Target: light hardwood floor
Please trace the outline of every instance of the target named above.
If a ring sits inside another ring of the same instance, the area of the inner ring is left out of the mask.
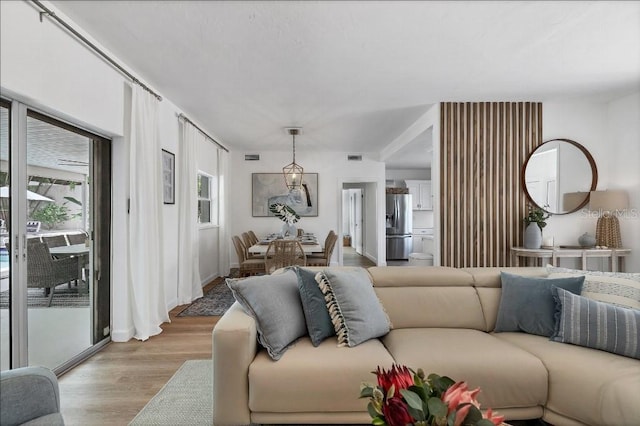
[[[61,411],[67,425],[127,425],[144,406],[162,387],[184,362],[191,359],[211,359],[212,349],[211,331],[220,317],[176,317],[186,306],[175,307],[170,313],[171,323],[162,324],[163,332],[144,342],[134,340],[124,343],[111,343],[96,355],[59,378],[61,405]],[[223,282],[219,279],[205,287],[205,292],[213,286]]]

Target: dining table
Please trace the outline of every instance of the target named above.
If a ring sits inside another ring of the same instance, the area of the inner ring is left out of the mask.
[[[322,246],[318,243],[317,239],[308,235],[305,237],[297,238],[300,242],[303,250],[305,254],[317,253],[321,253],[323,250]],[[267,237],[262,239],[256,244],[253,245],[248,248],[248,252],[252,254],[264,255],[269,247],[269,243],[277,238],[271,238]]]

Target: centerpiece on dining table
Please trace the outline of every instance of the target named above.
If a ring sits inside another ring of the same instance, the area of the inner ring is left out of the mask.
[[[281,233],[283,237],[295,237],[297,234],[297,230],[294,225],[301,217],[296,213],[294,209],[287,205],[282,203],[276,203],[270,205],[269,210],[277,217],[284,222]]]
[[[490,408],[483,414],[480,410],[480,405],[475,398],[481,389],[469,390],[466,382],[455,382],[448,377],[430,374],[427,378],[421,368],[416,372],[406,367],[393,364],[391,369],[387,371],[378,367],[374,373],[377,377],[377,386],[364,383],[361,388],[360,398],[369,398],[368,411],[374,425],[404,426],[408,425],[439,426],[490,426],[503,425],[504,417],[496,414]]]

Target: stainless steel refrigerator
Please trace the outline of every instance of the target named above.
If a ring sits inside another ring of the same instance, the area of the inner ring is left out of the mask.
[[[411,194],[386,194],[386,260],[404,260],[408,259],[412,243],[412,203]]]

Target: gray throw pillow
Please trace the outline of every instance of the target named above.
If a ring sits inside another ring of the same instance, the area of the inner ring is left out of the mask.
[[[572,344],[601,350],[633,358],[640,359],[640,310],[624,308],[573,294],[565,290],[556,287],[553,292],[557,304],[558,320],[553,334],[549,340]]]
[[[347,346],[352,347],[370,339],[382,336],[388,333],[390,329],[390,321],[373,288],[368,272],[362,268],[352,269],[326,269],[316,275],[316,279],[325,298],[326,304],[334,326],[338,339],[339,346]]]
[[[236,299],[250,316],[255,319],[260,344],[265,347],[272,359],[278,360],[294,341],[307,333],[304,315],[298,290],[296,273],[291,269],[282,273],[238,279],[227,279],[227,284]]]
[[[554,331],[555,319],[555,303],[552,292],[552,286],[556,286],[580,295],[585,276],[553,279],[534,277],[525,277],[502,272],[501,276],[502,290],[496,324],[494,332],[504,332],[521,331],[526,333],[550,337]]]
[[[324,340],[329,337],[335,335],[334,327],[325,302],[324,296],[315,279],[317,272],[302,268],[296,268],[299,290],[306,322],[308,333],[312,343],[316,347]]]

